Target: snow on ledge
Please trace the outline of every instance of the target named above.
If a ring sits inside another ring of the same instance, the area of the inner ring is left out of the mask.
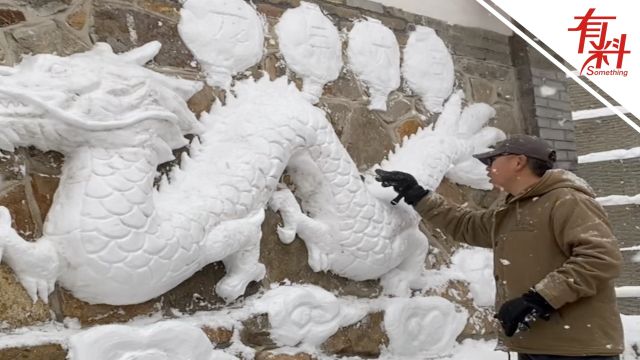
[[[601,206],[605,206],[628,205],[632,204],[636,204],[640,205],[640,194],[632,196],[620,195],[613,195],[602,197],[595,198]]]
[[[616,115],[612,110],[606,107],[601,108],[582,110],[572,112],[572,118],[574,121],[581,120],[586,120],[603,117]],[[616,109],[625,114],[630,113],[628,110],[621,106],[616,106]]]
[[[620,287],[616,287],[615,289],[617,298],[629,298],[633,297],[640,298],[640,286],[624,286]]]
[[[578,157],[578,163],[587,163],[627,159],[640,157],[640,147],[636,147],[629,149],[618,149],[600,152],[591,153],[584,155]]]

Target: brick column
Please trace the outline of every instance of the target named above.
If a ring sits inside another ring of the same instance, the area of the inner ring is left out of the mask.
[[[575,127],[571,117],[570,99],[567,90],[567,79],[565,74],[515,34],[510,41],[512,60],[518,75],[518,87],[521,107],[526,133],[538,136],[546,140],[556,149],[558,158],[557,167],[574,171],[577,166],[577,159],[575,139]]]

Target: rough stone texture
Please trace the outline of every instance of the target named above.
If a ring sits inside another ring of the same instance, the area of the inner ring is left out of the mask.
[[[11,32],[12,39],[16,42],[16,54],[27,54],[31,53],[35,54],[55,52],[61,56],[68,55],[90,49],[89,45],[84,43],[81,39],[66,31],[59,28],[54,21],[47,21],[28,27],[21,27]]]
[[[65,360],[67,357],[67,351],[62,348],[62,346],[55,344],[51,344],[49,345],[45,345],[30,347],[10,348],[0,349],[0,359],[7,360]]]
[[[358,356],[368,358],[374,358],[380,356],[381,346],[388,346],[389,340],[384,329],[383,324],[384,314],[381,312],[368,315],[362,320],[352,325],[340,329],[332,336],[321,345],[322,350],[330,354],[341,356]]]
[[[273,230],[281,221],[279,216],[268,210],[262,227],[263,235],[260,260],[264,263],[267,269],[267,273],[263,283],[276,283],[288,280],[293,283],[308,283],[319,286],[329,291],[342,295],[348,295],[362,297],[378,297],[382,291],[377,281],[352,281],[330,273],[315,273],[309,268],[307,250],[302,240],[297,238],[290,244],[286,245],[280,242],[277,235]]]
[[[203,112],[209,112],[212,106],[216,99],[213,88],[207,85],[205,85],[200,91],[195,94],[188,100],[187,104],[190,110],[199,118]]]
[[[398,91],[394,91],[389,96],[387,104],[387,111],[377,111],[376,114],[380,116],[384,121],[390,124],[398,121],[404,119],[409,116],[415,116],[418,114],[415,109],[414,103],[415,99],[407,96]]]
[[[26,19],[24,14],[22,11],[6,8],[0,8],[0,28],[9,26],[17,24],[25,21]]]
[[[203,326],[202,330],[213,344],[215,345],[215,348],[221,349],[226,348],[230,346],[232,342],[233,330],[225,328],[212,328],[207,326]]]
[[[591,153],[611,150],[616,149],[628,149],[636,147],[640,147],[640,135],[629,127],[624,121],[616,116],[607,116],[609,117],[598,118],[591,120],[584,120],[574,121],[576,132],[576,146],[578,155],[582,155]],[[632,119],[637,120],[634,116]]]
[[[155,59],[157,65],[190,68],[190,63],[194,60],[193,56],[183,43],[177,31],[177,23],[164,17],[144,13],[134,9],[121,8],[101,2],[96,5],[94,12],[94,23],[93,34],[96,40],[109,43],[117,53],[126,51],[154,40],[161,41],[162,47]]]
[[[12,218],[12,225],[23,238],[31,240],[38,236],[40,229],[37,219],[32,218],[31,210],[27,202],[25,192],[25,185],[16,182],[14,185],[6,189],[0,193],[0,204],[8,208]]]
[[[66,21],[68,25],[72,28],[76,30],[80,30],[84,29],[88,21],[88,17],[87,8],[81,7],[73,12],[67,16]]]
[[[422,121],[418,117],[412,118],[406,120],[399,125],[395,130],[398,138],[402,139],[406,136],[408,136],[416,133],[419,129],[423,127]]]
[[[258,351],[265,350],[275,349],[277,346],[273,340],[271,339],[269,330],[270,326],[267,314],[260,314],[252,317],[242,322],[243,327],[240,331],[240,338],[242,343],[258,350]]]
[[[137,4],[142,8],[148,11],[156,14],[161,15],[177,23],[180,19],[181,2],[177,0],[137,0]]]
[[[354,108],[348,121],[346,129],[341,138],[342,143],[344,144],[347,151],[358,167],[362,171],[381,161],[393,147],[391,138],[383,123],[371,112],[365,106]],[[377,144],[373,148],[371,144]]]
[[[7,327],[12,328],[33,325],[50,320],[50,316],[49,307],[40,300],[34,304],[32,300],[22,286],[17,280],[12,270],[7,265],[3,264],[0,267],[0,295],[0,330]],[[2,354],[0,350],[0,359],[5,359]]]
[[[330,97],[358,101],[366,101],[367,99],[365,88],[357,79],[353,73],[348,70],[344,70],[341,74],[338,79],[326,85],[324,89],[323,97]]]
[[[286,354],[275,354],[269,351],[260,351],[255,356],[255,360],[312,360],[317,359],[311,355],[306,353]]]

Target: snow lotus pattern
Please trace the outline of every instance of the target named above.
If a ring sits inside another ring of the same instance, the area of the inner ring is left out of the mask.
[[[218,104],[198,122],[184,103],[202,84],[163,76],[141,66],[156,55],[160,44],[153,43],[117,56],[106,44],[99,44],[91,51],[66,57],[39,55],[30,57],[14,68],[2,68],[0,95],[18,105],[0,108],[0,147],[10,151],[16,146],[33,145],[44,150],[56,150],[66,155],[60,183],[44,226],[43,236],[37,242],[26,242],[12,229],[8,210],[0,208],[0,250],[34,301],[39,295],[45,302],[56,280],[85,302],[119,305],[143,302],[166,292],[209,263],[223,260],[227,273],[216,285],[216,293],[229,302],[243,294],[249,282],[262,279],[266,269],[259,261],[261,227],[267,205],[281,212],[285,223],[278,235],[289,243],[297,232],[307,243],[310,266],[317,271],[330,271],[355,280],[380,278],[387,294],[408,295],[410,288],[421,288],[424,283],[424,263],[428,241],[418,228],[419,218],[409,206],[393,206],[388,203],[393,194],[366,175],[364,180],[321,109],[312,106],[287,78],[239,81],[224,107]],[[476,148],[485,146],[501,132],[490,127],[472,134],[488,120],[486,111],[474,112],[473,123],[461,125],[460,102],[450,101],[451,111],[445,111],[436,128],[421,131],[403,143],[381,166],[392,169],[405,163],[425,164],[427,171],[415,171],[421,183],[433,190],[451,168],[469,159]],[[158,164],[173,159],[171,150],[187,145],[184,134],[197,134],[180,163],[156,190],[153,185]],[[285,167],[289,167],[304,214],[289,189],[276,190]],[[452,138],[435,141],[448,133]],[[410,158],[405,155],[418,148]]]

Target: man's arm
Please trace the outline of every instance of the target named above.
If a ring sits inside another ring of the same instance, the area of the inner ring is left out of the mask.
[[[557,309],[568,303],[573,302],[580,298],[594,295],[600,288],[619,276],[622,260],[617,241],[613,234],[605,213],[603,209],[594,199],[580,193],[573,193],[565,195],[554,207],[551,214],[554,233],[559,246],[569,257],[562,266],[549,274],[535,286],[535,290],[547,300],[553,307]]]
[[[454,240],[466,243],[470,245],[488,248],[492,248],[492,230],[495,210],[482,210],[476,211],[452,204],[437,193],[432,193],[422,198],[414,207],[424,220],[432,224],[454,238]]]

